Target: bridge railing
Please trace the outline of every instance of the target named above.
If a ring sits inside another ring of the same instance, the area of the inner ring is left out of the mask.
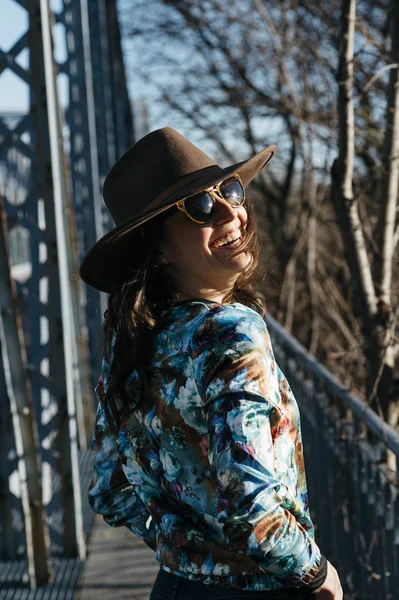
[[[399,435],[382,420],[365,402],[349,393],[347,389],[272,317],[268,316],[267,321],[277,362],[285,374],[297,399],[300,408],[310,508],[316,528],[316,540],[325,556],[336,566],[343,584],[346,599],[377,600],[393,600],[399,596],[399,507],[396,462],[399,452]]]

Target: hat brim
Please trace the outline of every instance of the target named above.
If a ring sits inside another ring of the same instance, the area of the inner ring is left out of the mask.
[[[277,146],[273,145],[266,148],[249,159],[219,170],[217,175],[206,175],[180,188],[169,196],[156,207],[122,223],[100,238],[88,252],[81,263],[79,271],[80,277],[88,284],[96,289],[107,293],[111,292],[113,283],[121,280],[122,273],[128,271],[128,265],[123,265],[127,258],[132,255],[134,239],[137,235],[137,228],[152,218],[167,210],[180,200],[215,185],[223,179],[235,173],[239,174],[245,188],[262,168],[268,164],[277,151]]]

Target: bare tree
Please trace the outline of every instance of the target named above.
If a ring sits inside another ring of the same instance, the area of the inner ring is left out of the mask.
[[[392,257],[399,238],[399,229],[395,221],[395,169],[397,165],[394,100],[391,90],[388,111],[391,121],[384,114],[389,89],[396,90],[394,80],[397,76],[393,21],[387,0],[361,0],[355,18],[351,1],[265,0],[197,0],[187,3],[177,0],[154,0],[151,13],[145,0],[135,0],[134,18],[130,17],[130,2],[123,15],[125,42],[134,51],[134,88],[139,91],[141,82],[151,100],[149,118],[153,127],[169,124],[182,131],[220,161],[237,161],[277,140],[280,151],[272,167],[255,180],[250,191],[263,215],[261,230],[265,248],[265,276],[263,286],[270,310],[354,391],[370,398],[377,378],[381,384],[377,392],[386,417],[395,425],[394,415],[388,416],[388,405],[395,406],[395,308],[399,293],[395,275],[399,269]],[[346,29],[339,26],[341,14],[353,16],[343,18]],[[391,368],[380,373],[381,360]],[[338,153],[333,172],[331,185],[331,164]],[[144,91],[136,93],[142,101]]]
[[[398,199],[399,155],[399,98],[398,69],[392,69],[388,91],[383,193],[380,202],[379,218],[374,233],[377,246],[370,260],[359,207],[359,199],[353,192],[353,177],[355,150],[355,128],[353,95],[354,81],[354,68],[355,0],[342,0],[342,33],[338,74],[339,156],[334,163],[332,171],[333,178],[332,195],[346,249],[346,256],[351,268],[353,278],[355,306],[361,320],[364,343],[364,350],[368,365],[367,374],[367,392],[370,401],[375,401],[390,424],[396,427],[398,423],[398,404],[392,385],[394,365],[398,349],[394,335],[398,312],[392,307],[392,274],[394,254],[394,233]],[[396,2],[391,2],[392,63],[398,63],[399,20]],[[373,273],[373,256],[374,260],[374,278]]]

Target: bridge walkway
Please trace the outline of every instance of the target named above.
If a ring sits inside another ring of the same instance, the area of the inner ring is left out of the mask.
[[[113,528],[106,524],[101,517],[97,515],[88,545],[89,551],[78,585],[76,600],[148,600],[154,580],[158,571],[158,564],[155,559],[155,555],[142,541],[125,527]]]

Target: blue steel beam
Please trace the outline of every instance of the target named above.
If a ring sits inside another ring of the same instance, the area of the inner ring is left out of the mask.
[[[47,0],[17,0],[29,13],[29,31],[22,33],[7,53],[0,49],[0,72],[7,68],[30,87],[30,107],[28,115],[0,116],[0,160],[5,167],[0,177],[9,193],[4,199],[10,234],[17,227],[23,227],[15,238],[14,263],[20,253],[31,262],[23,281],[17,284],[34,406],[37,417],[45,503],[52,551],[65,555],[82,555],[80,507],[77,501],[76,469],[73,454],[78,446],[71,427],[70,383],[66,375],[75,372],[68,362],[77,361],[78,353],[70,354],[67,361],[64,341],[65,325],[62,315],[65,305],[64,293],[73,298],[68,280],[61,290],[59,263],[66,259],[60,256],[60,239],[56,232],[54,154],[63,150],[62,137],[59,131],[50,135],[49,108],[50,99],[43,66],[53,69],[51,44],[47,35],[47,56],[44,51],[42,29],[43,10],[47,11]],[[69,166],[74,202],[72,211],[80,240],[78,260],[102,233],[113,225],[100,200],[102,183],[112,163],[133,143],[133,128],[125,79],[115,3],[107,0],[64,0],[63,12],[55,18],[65,26],[68,58],[59,70],[69,77],[70,99],[66,114],[69,131],[70,152],[65,164],[66,171],[61,174],[67,187]],[[0,480],[7,483],[2,487],[0,525],[3,536],[2,556],[8,558],[18,550],[20,557],[24,544],[24,530],[18,528],[21,518],[5,519],[6,513],[21,514],[20,502],[10,485],[10,476],[16,470],[13,455],[13,436],[9,435],[2,443],[9,460],[0,462]],[[82,320],[89,330],[92,383],[97,378],[100,355],[99,342],[101,311],[97,293],[88,288],[83,298],[87,318]],[[29,68],[23,68],[14,59],[26,48],[29,52]],[[6,409],[0,417],[0,431],[7,427],[8,413]],[[4,380],[0,378],[0,393],[4,398]],[[53,114],[53,121],[58,119],[61,112],[58,108]],[[85,339],[80,330],[75,336]],[[75,279],[77,274],[70,272],[70,278]],[[64,212],[71,210],[64,204]]]
[[[109,42],[107,32],[105,0],[88,0],[88,7],[92,64],[94,95],[96,99],[95,116],[97,139],[99,175],[101,187],[108,172],[117,157],[117,152],[115,144],[115,134],[112,98],[114,91],[112,87],[111,70],[112,66],[109,57]],[[102,204],[102,219],[104,230],[108,231],[112,226],[112,220],[107,210]]]
[[[0,315],[0,342],[4,382],[6,386],[13,426],[15,450],[17,456],[20,494],[24,518],[25,534],[29,579],[32,588],[48,583],[50,577],[48,528],[45,523],[40,472],[40,462],[37,456],[37,427],[31,399],[31,390],[29,381],[25,378],[26,366],[26,355],[16,294],[16,287],[11,277],[8,253],[8,243],[7,228],[1,198],[0,199],[0,304],[2,308]]]
[[[68,76],[69,86],[69,99],[66,117],[70,139],[70,153],[69,158],[71,173],[78,246],[79,262],[103,232],[101,209],[101,192],[99,174],[97,141],[95,115],[95,105],[93,92],[89,21],[88,22],[87,0],[64,0],[62,13],[57,16],[57,20],[63,22],[65,26],[67,49],[67,58],[61,69]],[[96,383],[101,364],[101,333],[102,311],[100,292],[90,287],[81,285],[80,287],[85,307],[89,341],[90,373],[92,391]],[[91,403],[93,407],[93,390]]]
[[[52,551],[71,556],[84,556],[84,541],[81,528],[80,490],[76,457],[77,442],[72,421],[74,399],[71,395],[70,377],[66,377],[66,368],[72,374],[71,359],[65,360],[64,336],[66,331],[62,316],[62,310],[59,262],[61,258],[59,253],[60,243],[56,230],[54,195],[54,152],[63,147],[58,145],[62,137],[57,133],[50,138],[49,105],[53,105],[53,116],[60,112],[55,98],[51,99],[43,65],[52,66],[52,51],[49,31],[43,32],[42,25],[47,7],[43,0],[31,0],[25,4],[29,12],[29,32],[12,46],[29,50],[29,67],[21,78],[30,85],[30,118],[22,117],[21,121],[2,119],[0,133],[3,142],[0,149],[0,160],[13,168],[16,154],[22,156],[25,172],[18,172],[17,178],[20,191],[25,188],[24,198],[18,200],[18,205],[12,205],[9,197],[4,199],[6,214],[10,216],[8,226],[22,225],[29,233],[31,273],[23,285],[18,287],[34,407],[36,413],[43,470],[41,476],[43,484]],[[8,494],[15,516],[11,523],[4,521],[4,514],[0,515],[3,531],[7,530],[20,556],[24,545],[24,530],[19,528],[22,521],[21,506],[17,496],[10,488],[10,479],[15,467],[10,460],[8,474],[2,470],[0,476],[7,481]],[[13,65],[13,56],[8,60],[7,53],[3,53],[17,76],[20,72]],[[61,293],[68,293],[68,280]],[[6,399],[3,380],[1,396]],[[6,554],[13,550],[8,543],[8,549],[3,548]],[[67,331],[73,341],[77,334]],[[47,32],[47,52],[43,47]],[[60,521],[61,513],[66,516]]]
[[[118,90],[118,93],[112,93],[112,99],[113,117],[115,136],[115,145],[117,157],[121,156],[133,142],[134,133],[132,116],[125,76],[125,72],[116,4],[113,0],[106,0],[107,27],[108,31],[109,49],[109,58],[111,65],[111,84],[113,90]]]
[[[108,172],[115,160],[121,156],[134,141],[133,123],[125,76],[116,7],[116,2],[108,0],[88,0],[88,6],[93,76],[93,86],[96,102],[95,110],[100,181],[102,185]],[[113,226],[111,217],[103,205],[102,211],[104,230],[108,230]]]

